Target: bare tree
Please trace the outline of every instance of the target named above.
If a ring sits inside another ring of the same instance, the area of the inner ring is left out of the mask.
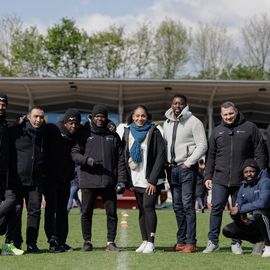
[[[13,69],[11,61],[11,45],[13,41],[15,33],[20,31],[22,28],[22,23],[20,18],[16,15],[6,15],[8,16],[4,16],[0,17],[0,71],[0,75],[7,76],[14,76],[16,75]]]
[[[244,44],[243,44],[245,51],[246,59],[246,63],[250,66],[254,66],[266,73],[266,70],[269,69],[270,51],[270,20],[269,15],[266,13],[260,15],[255,16],[246,21],[246,22],[242,29],[242,32]]]
[[[199,23],[197,28],[193,34],[192,39],[192,59],[195,66],[199,73],[199,77],[205,79],[217,79],[222,71],[227,68],[232,68],[235,57],[235,50],[233,47],[232,39],[224,25],[218,22],[214,22],[210,24],[206,23]]]

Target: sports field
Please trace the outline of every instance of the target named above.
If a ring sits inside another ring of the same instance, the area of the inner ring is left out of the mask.
[[[88,253],[80,251],[83,241],[82,241],[80,225],[80,217],[77,209],[73,209],[70,214],[70,231],[67,243],[76,249],[71,252],[52,254],[48,252],[48,247],[43,228],[43,215],[42,218],[38,246],[44,251],[40,254],[26,254],[22,256],[0,256],[0,270],[35,270],[44,269],[48,270],[55,269],[62,270],[77,269],[81,270],[94,269],[108,269],[112,270],[117,269],[165,269],[170,270],[175,269],[182,270],[197,269],[195,270],[212,269],[228,269],[232,270],[251,269],[270,269],[270,258],[265,258],[250,255],[251,249],[251,245],[244,241],[243,245],[245,254],[241,255],[233,255],[230,251],[230,241],[221,236],[220,241],[220,251],[213,254],[202,254],[201,252],[207,242],[207,236],[209,217],[209,213],[197,213],[197,233],[199,252],[191,254],[185,254],[170,252],[163,252],[164,248],[173,245],[175,242],[176,227],[174,214],[172,210],[157,210],[158,216],[158,226],[156,242],[156,250],[155,254],[138,254],[133,251],[141,242],[137,220],[138,216],[138,210],[119,210],[119,221],[117,243],[123,250],[118,253],[105,252],[106,236],[105,214],[103,210],[99,209],[95,210],[93,228],[93,242],[94,250]],[[128,227],[123,227],[120,225],[121,219],[126,212],[128,215],[123,222],[127,221]],[[227,211],[224,214],[224,224],[230,221]],[[5,239],[1,236],[1,242]]]

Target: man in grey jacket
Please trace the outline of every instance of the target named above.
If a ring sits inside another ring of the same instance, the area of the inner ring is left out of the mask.
[[[178,94],[173,97],[171,107],[165,114],[167,119],[164,124],[164,137],[167,143],[167,157],[169,165],[171,168],[171,183],[170,183],[172,192],[173,202],[173,206],[176,217],[178,227],[177,236],[177,242],[174,247],[169,250],[187,253],[195,252],[197,250],[196,243],[196,214],[194,205],[197,167],[197,162],[205,153],[207,149],[207,141],[204,128],[202,122],[191,113],[187,104],[187,98],[183,95]]]

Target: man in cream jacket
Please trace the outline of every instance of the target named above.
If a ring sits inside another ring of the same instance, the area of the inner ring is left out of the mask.
[[[198,161],[205,153],[207,149],[207,141],[204,128],[202,122],[191,113],[187,104],[187,98],[183,95],[178,94],[173,97],[171,107],[165,114],[167,119],[164,124],[164,135],[167,145],[167,157],[170,169],[171,168],[169,177],[172,193],[174,210],[178,227],[177,236],[177,242],[174,247],[167,250],[188,253],[194,252],[197,250],[196,243],[196,224],[195,199],[196,176],[198,167]]]

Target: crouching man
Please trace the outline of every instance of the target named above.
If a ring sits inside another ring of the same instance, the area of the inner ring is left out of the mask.
[[[225,237],[239,239],[248,241],[254,244],[252,254],[261,255],[262,253],[262,257],[270,257],[270,229],[269,225],[270,211],[269,209],[270,205],[270,180],[267,171],[260,171],[258,165],[255,160],[249,159],[244,162],[243,171],[244,180],[239,190],[235,206],[231,210],[231,216],[234,221],[223,228],[223,233]]]

